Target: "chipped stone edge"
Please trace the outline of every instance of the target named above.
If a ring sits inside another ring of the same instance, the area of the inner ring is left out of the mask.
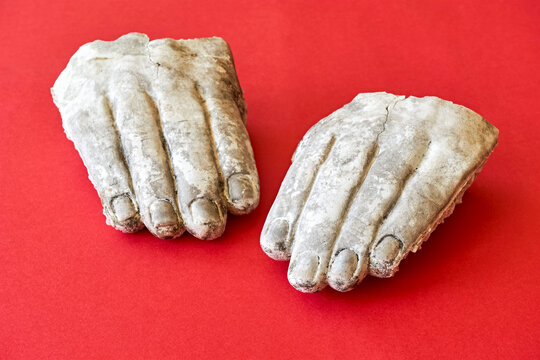
[[[445,219],[451,215],[455,209],[456,205],[461,203],[466,190],[470,187],[483,168],[489,157],[498,143],[498,141],[496,141],[493,147],[482,162],[475,168],[467,178],[461,187],[459,187],[453,195],[451,199],[435,219],[418,237],[409,249],[405,251],[403,255],[395,261],[391,267],[382,267],[372,268],[370,264],[370,275],[381,278],[386,278],[393,277],[399,269],[400,262],[406,258],[411,252],[416,253],[421,247],[424,242],[428,240],[431,235],[440,224],[444,223]]]

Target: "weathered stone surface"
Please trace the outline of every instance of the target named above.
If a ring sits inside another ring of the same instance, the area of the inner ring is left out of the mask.
[[[368,274],[381,277],[393,277],[401,260],[411,251],[415,251],[443,219],[451,213],[466,189],[471,184],[497,143],[498,130],[473,111],[435,97],[407,97],[383,93],[367,93],[358,95],[353,101],[313,126],[304,137],[293,156],[293,161],[267,218],[261,237],[261,247],[271,258],[290,261],[288,274],[289,282],[299,291],[312,292],[319,290],[328,284],[336,290],[346,291],[351,289]]]
[[[123,231],[130,232],[137,231],[145,226],[157,237],[169,238],[181,235],[185,228],[200,239],[212,239],[221,235],[224,230],[227,213],[244,214],[254,209],[259,202],[259,181],[251,147],[245,126],[246,108],[228,44],[222,38],[210,38],[186,40],[162,39],[151,41],[143,34],[131,33],[111,42],[97,41],[82,46],[74,55],[52,88],[53,98],[61,113],[66,134],[74,143],[88,170],[90,179],[99,193],[108,223]]]

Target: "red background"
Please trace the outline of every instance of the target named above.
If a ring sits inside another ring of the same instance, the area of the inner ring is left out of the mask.
[[[540,9],[538,1],[307,1],[303,2],[207,1],[4,1],[0,2],[0,103],[1,107],[0,154],[0,359],[266,358],[341,358],[374,359],[493,358],[540,359],[540,322],[539,161]],[[52,102],[49,89],[77,47],[96,38],[110,40],[130,31],[147,32],[151,38],[222,36],[230,43],[248,105],[248,124],[261,178],[262,199],[257,211],[245,217],[230,217],[225,235],[215,242],[200,241],[187,234],[175,242],[153,238],[147,231],[128,236],[106,226],[100,203],[74,147],[64,136],[58,112]],[[499,146],[453,216],[437,230],[419,253],[409,256],[394,279],[366,279],[355,291],[342,294],[329,289],[311,296],[294,290],[286,280],[287,264],[270,260],[259,248],[259,233],[298,140],[311,125],[352,99],[359,92],[382,91],[410,95],[435,95],[472,108],[501,130]]]

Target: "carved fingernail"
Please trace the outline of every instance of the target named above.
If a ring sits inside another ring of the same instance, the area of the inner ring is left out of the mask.
[[[358,263],[358,258],[357,254],[353,251],[349,249],[344,249],[336,256],[328,274],[328,279],[331,283],[332,287],[337,288],[339,290],[344,289],[348,287],[355,273]]]
[[[135,216],[137,212],[133,203],[129,195],[125,194],[116,197],[112,200],[111,205],[113,211],[116,218],[119,223],[125,222],[129,220]]]
[[[305,252],[296,258],[289,272],[288,278],[290,283],[296,288],[302,291],[307,291],[315,285],[315,280],[317,273],[319,265],[319,258],[317,255],[310,252]]]
[[[208,226],[217,224],[221,222],[221,217],[220,212],[215,203],[209,199],[203,198],[199,198],[192,202],[190,208],[191,210],[192,220],[195,225],[202,226]]]
[[[386,235],[378,244],[375,248],[372,255],[380,265],[391,266],[393,264],[400,253],[403,245],[401,241],[391,235]]]
[[[173,206],[169,201],[165,200],[156,200],[151,204],[150,209],[150,216],[153,224],[156,229],[158,236],[163,237],[168,237],[173,236],[178,229],[178,218]]]
[[[272,221],[265,230],[261,239],[261,245],[266,254],[275,259],[280,260],[285,260],[291,256],[288,252],[288,243],[289,223],[286,219],[278,218]]]
[[[257,199],[257,192],[256,187],[252,180],[250,175],[245,174],[235,174],[230,176],[228,180],[228,187],[229,199],[234,205],[243,209],[247,209],[253,206]]]

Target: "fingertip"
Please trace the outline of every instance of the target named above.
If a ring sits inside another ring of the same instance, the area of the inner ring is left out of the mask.
[[[266,254],[273,259],[278,260],[289,260],[291,256],[290,249],[289,234],[290,226],[288,221],[282,218],[278,218],[271,221],[263,230],[260,241],[261,247]]]
[[[194,200],[189,206],[191,214],[191,222],[188,226],[188,230],[196,237],[203,240],[212,240],[221,236],[224,232],[226,220],[226,212],[222,211],[219,205],[214,201],[203,197]]]
[[[342,249],[336,255],[329,269],[327,276],[327,280],[330,286],[337,291],[344,292],[352,290],[366,275],[367,265],[367,261],[363,257],[359,257],[357,253],[350,249]]]
[[[394,235],[389,234],[382,237],[371,252],[370,259],[370,274],[377,277],[391,277],[398,269],[399,258],[403,249],[403,242]]]
[[[321,278],[320,273],[321,261],[319,256],[314,253],[308,251],[301,254],[294,259],[290,264],[288,272],[288,279],[290,284],[296,289],[305,293],[313,293],[321,290],[326,285]]]
[[[260,195],[258,181],[256,182],[250,174],[237,173],[230,176],[227,181],[227,199],[229,204],[228,208],[231,213],[237,215],[241,215],[249,213],[255,209],[259,202]]]
[[[110,206],[112,214],[111,219],[108,218],[108,222],[117,229],[127,233],[133,233],[141,230],[144,226],[133,200],[129,194],[124,194],[114,197],[110,202]]]
[[[180,236],[184,231],[184,229],[172,203],[168,200],[158,199],[151,204],[149,209],[152,226],[151,226],[153,234],[160,238],[168,239]]]

